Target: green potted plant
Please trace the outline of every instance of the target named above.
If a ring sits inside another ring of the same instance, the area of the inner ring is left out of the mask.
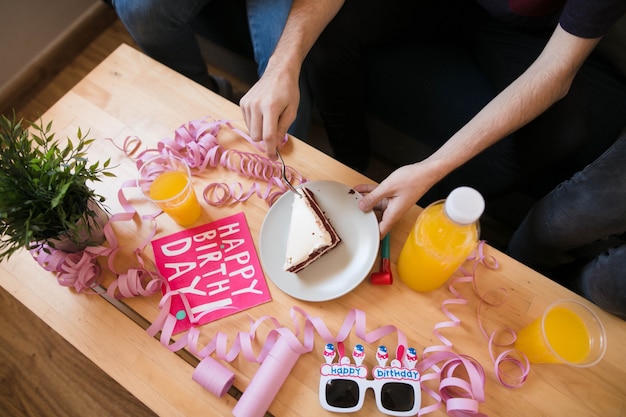
[[[98,244],[104,242],[103,227],[109,219],[101,204],[105,199],[89,186],[90,182],[101,181],[102,176],[115,176],[108,171],[110,161],[90,163],[86,157],[86,151],[94,139],[89,138],[78,129],[76,141],[68,139],[62,147],[51,131],[52,121],[46,125],[17,120],[15,115],[11,118],[2,115],[0,119],[0,261],[8,258],[21,247],[30,250],[44,245],[69,252],[78,251],[89,245]]]

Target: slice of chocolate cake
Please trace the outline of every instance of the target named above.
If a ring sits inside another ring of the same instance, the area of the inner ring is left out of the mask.
[[[299,190],[304,193],[302,197],[294,196],[289,230],[287,240],[286,259],[283,267],[285,271],[297,273],[337,245],[341,240],[313,196],[312,191],[302,186]]]

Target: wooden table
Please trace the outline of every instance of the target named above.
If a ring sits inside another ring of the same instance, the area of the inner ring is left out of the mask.
[[[159,415],[168,416],[231,415],[236,401],[230,394],[217,398],[191,379],[197,359],[174,354],[148,335],[140,325],[142,320],[152,321],[158,314],[159,295],[124,300],[123,305],[115,306],[99,296],[79,294],[58,285],[52,274],[45,271],[24,251],[1,264],[0,284],[57,332]],[[151,146],[161,139],[172,136],[175,129],[191,120],[209,116],[231,120],[240,128],[245,128],[239,108],[127,46],[121,46],[69,92],[44,115],[44,122],[51,120],[58,137],[73,136],[79,126],[98,138],[111,138],[117,143],[134,134]],[[486,375],[486,401],[480,405],[480,411],[489,415],[526,416],[622,416],[626,415],[626,323],[592,305],[607,328],[608,347],[605,357],[596,367],[581,369],[558,365],[534,365],[525,384],[519,389],[505,388],[496,380],[487,342],[477,323],[478,298],[469,284],[457,284],[457,288],[467,300],[467,305],[455,305],[448,307],[461,321],[461,326],[442,330],[458,353],[470,355],[483,365]],[[366,278],[353,292],[334,300],[317,303],[299,301],[283,293],[267,278],[273,300],[246,311],[254,319],[270,314],[284,323],[290,323],[289,312],[293,306],[303,307],[310,315],[320,317],[336,333],[350,309],[357,308],[366,312],[368,332],[389,323],[399,327],[418,350],[441,343],[432,331],[436,324],[448,320],[441,308],[442,302],[453,297],[447,287],[425,294],[411,291],[397,278],[392,286],[372,286]],[[481,292],[496,288],[505,289],[508,297],[502,306],[483,309],[482,319],[488,329],[506,325],[517,331],[531,321],[551,302],[560,298],[581,298],[489,246],[485,251],[500,262],[497,271],[479,267],[478,285]],[[318,405],[319,370],[324,344],[318,334],[313,352],[302,355],[268,411],[275,416],[311,416],[330,415]],[[286,160],[309,180],[329,179],[352,185],[370,180],[295,138],[282,152]],[[98,140],[90,150],[90,156],[97,159],[112,158],[117,178],[95,186],[106,197],[113,213],[119,211],[116,194],[123,181],[136,176],[134,163],[107,140]],[[264,200],[252,199],[245,203],[219,208],[205,206],[204,222],[244,211],[257,249],[260,228],[268,208]],[[129,252],[121,261],[133,264],[130,251],[144,239],[149,228],[140,222],[117,222],[114,230]],[[218,330],[233,336],[240,330],[248,331],[248,317],[239,313],[202,327],[201,342],[207,343]],[[393,264],[420,209],[415,206],[395,227],[391,234],[391,259]],[[226,366],[236,372],[235,388],[245,390],[260,365],[239,358]],[[225,147],[253,150],[245,141],[235,134],[221,133],[220,140]],[[359,415],[380,415],[370,392]],[[158,237],[181,229],[163,218]],[[210,173],[226,181],[245,181],[229,172]],[[368,366],[374,364],[375,346],[366,345]],[[359,341],[352,333],[346,342],[348,347]],[[423,394],[423,404],[432,404],[432,400]],[[444,407],[431,415],[446,415]]]

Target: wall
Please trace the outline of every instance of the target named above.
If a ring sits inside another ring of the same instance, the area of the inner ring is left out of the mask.
[[[76,29],[100,7],[105,6],[98,0],[1,0],[0,5],[0,15],[2,22],[0,26],[0,97],[0,107],[7,107],[7,100],[14,100],[18,90],[32,87],[39,78],[51,73],[59,62],[58,53],[61,46]]]

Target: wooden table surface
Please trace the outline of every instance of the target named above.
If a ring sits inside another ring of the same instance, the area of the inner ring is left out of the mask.
[[[111,304],[100,296],[80,294],[59,285],[52,274],[43,270],[24,250],[0,265],[0,284],[52,328],[160,416],[231,415],[237,399],[228,394],[218,399],[191,379],[196,359],[174,354],[127,316],[135,314],[151,323],[158,316],[160,295],[123,300],[125,309]],[[150,148],[186,122],[208,116],[230,120],[244,130],[240,108],[172,71],[124,44],[71,90],[43,116],[44,123],[52,120],[57,137],[72,137],[79,127],[98,139],[90,150],[90,157],[101,160],[110,156],[116,177],[94,187],[104,195],[113,213],[121,211],[116,194],[123,182],[136,176],[135,163],[104,138],[110,138],[119,145],[127,136],[136,135]],[[478,297],[470,283],[460,283],[455,286],[467,303],[447,307],[461,320],[460,326],[440,330],[453,344],[455,352],[473,357],[484,367],[486,399],[478,409],[488,415],[524,416],[626,416],[626,323],[583,300],[597,312],[606,327],[608,346],[604,359],[594,367],[581,369],[560,365],[533,365],[525,385],[517,389],[506,388],[497,381],[487,342],[480,329],[477,318]],[[347,295],[326,302],[304,302],[286,295],[267,278],[272,301],[201,327],[200,344],[207,343],[219,331],[229,334],[231,343],[238,331],[249,331],[249,320],[269,315],[289,325],[291,308],[297,306],[322,319],[336,334],[349,311],[356,308],[366,312],[368,332],[390,323],[401,329],[418,352],[427,347],[442,344],[433,331],[435,324],[449,320],[442,310],[442,302],[455,297],[446,286],[430,293],[414,293],[397,278],[391,286],[374,286],[366,279]],[[476,277],[480,294],[492,290],[506,295],[503,304],[482,309],[481,319],[488,331],[506,326],[519,331],[556,298],[583,299],[487,245],[485,251],[500,263],[496,270],[479,267]],[[333,415],[320,407],[317,394],[324,341],[316,334],[314,350],[299,359],[268,411],[275,416],[310,416]],[[292,138],[282,152],[284,159],[309,180],[333,180],[352,186],[370,180],[302,142]],[[203,203],[204,213],[197,225],[244,211],[258,252],[259,231],[269,206],[263,201],[254,198],[246,202],[217,208]],[[132,251],[148,236],[149,226],[142,221],[116,222],[113,229],[124,246],[120,262],[134,265]],[[416,205],[391,231],[391,257],[393,274],[399,252],[420,209]],[[236,373],[235,388],[244,392],[260,365],[238,358],[224,365]],[[252,152],[253,148],[238,135],[225,130],[218,138],[223,146]],[[227,170],[206,172],[207,181],[248,181]],[[161,215],[157,238],[181,229]],[[370,392],[359,415],[381,415]],[[366,364],[371,367],[377,345],[366,345]],[[345,342],[350,347],[359,342],[353,331]],[[107,284],[114,278],[101,260]],[[395,335],[384,338],[382,343],[394,347]],[[433,399],[423,393],[422,405],[433,404]],[[445,415],[445,406],[430,415]]]

